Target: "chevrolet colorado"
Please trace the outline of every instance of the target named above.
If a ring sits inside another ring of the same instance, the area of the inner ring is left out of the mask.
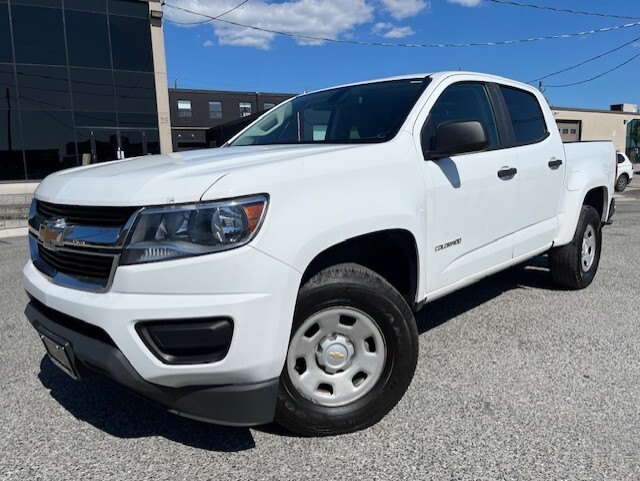
[[[553,280],[568,289],[583,289],[593,281],[601,254],[601,228],[612,218],[616,154],[611,142],[562,143],[552,112],[540,93],[527,85],[490,75],[456,71],[393,78],[332,88],[298,96],[263,115],[221,148],[153,156],[74,168],[50,175],[38,186],[29,216],[30,260],[24,269],[24,286],[30,298],[25,314],[40,336],[52,361],[76,380],[97,372],[175,413],[200,420],[231,425],[253,425],[273,421],[304,435],[326,435],[350,432],[375,424],[398,403],[410,384],[418,358],[418,337],[414,313],[425,303],[535,256],[547,253]]]

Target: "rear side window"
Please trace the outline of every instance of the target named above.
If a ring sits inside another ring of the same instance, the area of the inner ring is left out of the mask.
[[[530,93],[514,88],[503,86],[499,86],[509,112],[515,137],[516,145],[522,145],[534,143],[542,140],[546,137],[548,132],[540,106],[536,97]]]

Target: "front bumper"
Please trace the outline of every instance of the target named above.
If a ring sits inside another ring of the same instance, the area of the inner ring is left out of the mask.
[[[149,383],[140,376],[106,333],[102,330],[48,308],[38,301],[32,300],[26,307],[25,313],[30,322],[37,331],[48,338],[64,339],[72,348],[72,361],[74,369],[82,378],[94,373],[102,374],[132,391],[179,415],[203,421],[236,426],[247,426],[267,423],[273,420],[278,389],[278,379],[248,384],[224,385],[208,385],[173,388]]]
[[[248,245],[231,251],[193,258],[130,266],[121,266],[116,271],[113,284],[107,293],[94,293],[55,285],[29,262],[23,270],[24,287],[30,296],[49,308],[103,330],[139,376],[149,383],[172,388],[256,383],[278,378],[284,365],[301,273]],[[233,321],[233,336],[226,356],[218,362],[180,365],[165,363],[153,354],[135,329],[140,322],[205,318],[226,317]]]

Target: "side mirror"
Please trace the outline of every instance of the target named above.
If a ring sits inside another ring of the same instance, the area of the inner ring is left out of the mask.
[[[453,121],[439,124],[436,130],[435,143],[435,150],[428,150],[428,139],[423,139],[423,149],[426,160],[435,160],[458,154],[483,151],[489,146],[490,142],[484,125],[478,121]]]

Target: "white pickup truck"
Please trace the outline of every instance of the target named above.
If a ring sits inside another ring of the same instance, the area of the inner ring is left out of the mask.
[[[611,142],[562,143],[552,113],[540,93],[527,85],[481,73],[447,72],[394,78],[343,86],[301,95],[266,113],[222,148],[154,156],[71,169],[48,176],[38,187],[30,213],[30,260],[24,269],[24,285],[31,300],[25,314],[40,336],[53,363],[77,380],[97,372],[180,415],[211,422],[232,425],[253,425],[273,421],[304,435],[325,435],[351,432],[374,424],[393,408],[411,383],[418,355],[418,337],[414,313],[425,303],[527,259],[547,253],[553,280],[568,289],[588,287],[597,272],[601,249],[601,228],[612,217],[616,154]]]

